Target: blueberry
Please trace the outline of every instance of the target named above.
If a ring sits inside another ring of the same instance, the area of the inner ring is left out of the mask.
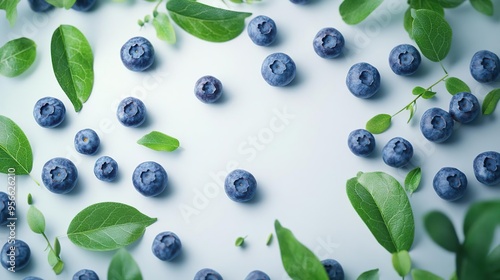
[[[275,41],[277,33],[277,28],[275,23],[272,19],[268,17],[263,15],[259,15],[252,19],[248,24],[247,28],[247,32],[250,38],[256,45],[263,46],[269,46]]]
[[[283,53],[273,53],[266,57],[262,64],[261,71],[262,76],[267,83],[272,86],[286,86],[295,78],[296,74],[296,66],[293,60],[287,55]]]
[[[486,83],[495,81],[500,75],[500,60],[498,56],[494,53],[490,51],[486,50],[482,50],[475,53],[472,58],[470,64],[470,72],[473,78],[477,81],[481,83]]]
[[[401,137],[395,137],[388,141],[388,142],[383,148],[382,153],[383,161],[388,165],[392,167],[396,167],[397,168],[402,167],[409,163],[413,155],[413,147],[410,142],[405,139]]]
[[[301,5],[306,4],[310,2],[310,0],[290,0],[291,3],[292,1],[292,3]]]
[[[474,173],[477,180],[481,183],[490,186],[496,185],[500,183],[500,153],[493,151],[488,151],[481,153],[474,159],[473,164]]]
[[[400,44],[392,49],[389,55],[389,63],[390,67],[395,74],[400,75],[410,75],[416,72],[421,62],[421,56],[419,52],[413,45],[407,44]]]
[[[326,271],[329,278],[329,280],[343,280],[344,278],[344,272],[342,267],[339,262],[333,259],[326,259],[321,261]]]
[[[479,115],[480,111],[480,105],[478,99],[473,94],[466,92],[461,92],[452,96],[449,106],[449,112],[453,119],[461,123],[468,123],[474,120]]]
[[[69,159],[57,157],[46,162],[43,167],[41,176],[44,184],[48,190],[54,193],[60,194],[64,194],[69,192],[76,186],[78,177],[78,172],[76,166]]]
[[[444,167],[439,170],[436,174],[433,180],[433,186],[435,191],[439,197],[445,200],[450,201],[454,201],[460,199],[464,194],[467,188],[468,181],[467,180],[466,175],[459,170],[455,168],[451,167]]]
[[[120,102],[117,111],[117,117],[120,122],[125,126],[130,127],[136,127],[141,125],[145,121],[146,117],[146,107],[142,101],[134,97],[127,97]]]
[[[167,184],[168,178],[167,174],[165,170],[161,165],[157,163],[152,161],[142,163],[137,166],[133,173],[132,181],[134,186],[138,192],[145,196],[157,196],[165,190]]]
[[[430,141],[438,143],[441,143],[447,140],[451,135],[453,131],[454,123],[453,119],[450,113],[440,108],[431,108],[426,110],[422,116],[420,122],[420,129],[424,137]]]
[[[90,129],[84,129],[77,132],[74,138],[74,142],[75,148],[79,153],[86,155],[92,155],[96,153],[99,147],[100,143],[100,139],[96,132],[94,130]]]
[[[223,280],[222,276],[219,273],[212,269],[207,268],[203,268],[196,273],[193,280]]]
[[[96,272],[92,270],[88,269],[83,269],[81,270],[80,270],[73,275],[72,280],[99,280],[99,278]]]
[[[358,156],[366,156],[370,155],[373,151],[375,147],[375,139],[372,133],[364,129],[356,129],[349,134],[348,139],[348,146],[352,153]]]
[[[150,41],[143,37],[138,36],[130,39],[123,45],[120,52],[122,61],[126,68],[130,69],[128,70],[139,72],[144,71],[151,67],[154,61],[154,57],[155,53],[154,49]]]
[[[116,161],[112,158],[108,156],[102,156],[96,160],[94,167],[94,173],[97,179],[108,182],[114,181],[116,179],[118,172],[118,165]]]
[[[244,280],[270,280],[270,277],[265,273],[259,270],[254,270],[249,273]]]
[[[170,261],[177,257],[180,254],[182,246],[181,242],[178,236],[174,233],[169,231],[165,231],[158,234],[155,238],[152,244],[152,251],[155,256],[161,260],[166,261]]]
[[[38,277],[32,276],[28,276],[22,279],[25,280],[45,280],[43,279]]]
[[[345,42],[343,35],[336,29],[331,27],[323,28],[315,35],[313,42],[313,46],[314,50],[320,57],[325,58],[334,58],[339,56],[344,48]]]
[[[213,103],[217,101],[222,95],[222,83],[216,78],[212,76],[207,75],[199,78],[195,84],[194,93],[197,98],[204,103]]]
[[[35,12],[45,12],[50,10],[54,8],[55,7],[44,0],[28,0],[31,10]]]
[[[255,177],[247,171],[239,169],[235,169],[226,176],[224,185],[226,193],[231,200],[238,202],[246,202],[250,200],[255,196],[257,184]]]
[[[380,87],[380,75],[378,71],[375,67],[370,64],[364,62],[353,64],[353,66],[349,69],[346,79],[346,84],[350,92],[355,96],[359,98],[369,98],[376,94]]]
[[[6,242],[3,246],[1,252],[0,261],[3,267],[8,270],[13,268],[16,272],[25,268],[28,264],[30,260],[31,252],[29,245],[23,241],[15,238],[14,242],[10,241]]]
[[[8,194],[0,191],[0,226],[2,226],[8,224],[8,219],[10,216],[9,214],[10,212],[8,208],[10,200]]]
[[[90,10],[96,4],[97,0],[76,0],[76,1],[72,7],[71,8],[77,11],[86,12]]]
[[[51,97],[44,97],[37,101],[32,112],[36,122],[41,126],[44,127],[52,128],[57,126],[61,124],[65,118],[66,110],[65,106],[59,99]]]

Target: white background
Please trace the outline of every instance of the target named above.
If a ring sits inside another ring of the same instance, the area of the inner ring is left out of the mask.
[[[143,237],[127,248],[139,264],[145,279],[191,279],[200,268],[209,267],[219,271],[225,279],[243,279],[253,269],[263,270],[273,279],[287,279],[280,258],[277,240],[266,246],[266,238],[273,230],[274,219],[278,219],[321,259],[334,258],[342,264],[347,279],[354,279],[365,270],[380,268],[381,279],[399,279],[392,267],[390,255],[376,241],[350,205],[345,192],[345,182],[359,171],[386,171],[402,182],[410,168],[421,165],[423,172],[421,189],[411,197],[416,226],[415,242],[411,254],[415,267],[427,269],[448,279],[454,269],[454,256],[436,246],[423,231],[422,216],[430,210],[441,209],[451,216],[461,237],[461,222],[468,206],[473,202],[500,196],[499,188],[479,184],[473,175],[472,161],[478,153],[488,150],[500,150],[498,139],[498,114],[481,118],[470,125],[458,126],[451,139],[441,144],[429,143],[418,130],[418,118],[429,106],[447,108],[450,97],[442,84],[433,88],[439,92],[434,100],[419,100],[416,118],[407,125],[407,111],[396,117],[390,130],[376,137],[377,145],[374,155],[368,158],[359,158],[350,153],[346,143],[349,132],[362,127],[369,118],[378,113],[394,113],[412,100],[411,89],[418,85],[427,87],[443,76],[441,68],[425,58],[415,76],[401,77],[391,72],[387,61],[390,50],[399,43],[413,43],[404,31],[402,22],[406,1],[388,0],[361,25],[347,26],[340,18],[338,7],[341,1],[316,0],[306,6],[295,5],[286,0],[268,0],[252,6],[229,4],[231,9],[266,15],[274,19],[278,27],[278,39],[271,47],[261,47],[253,44],[245,32],[228,43],[211,43],[197,39],[175,26],[178,40],[174,47],[157,39],[151,25],[139,29],[136,21],[152,11],[154,4],[139,0],[121,4],[102,0],[89,14],[63,9],[43,14],[33,14],[25,0],[18,5],[18,23],[11,29],[0,11],[0,46],[12,39],[26,35],[37,43],[37,57],[33,67],[17,78],[0,77],[0,113],[14,120],[25,132],[31,143],[34,155],[33,177],[39,181],[43,163],[54,157],[67,157],[77,165],[80,174],[78,186],[68,195],[53,194],[27,176],[18,176],[18,212],[17,237],[29,243],[32,251],[31,264],[15,274],[0,269],[0,279],[20,279],[29,275],[52,279],[70,279],[75,272],[83,268],[93,269],[105,280],[112,252],[92,252],[75,247],[65,235],[72,217],[85,207],[101,201],[124,202],[159,220],[147,229]],[[79,113],[75,113],[69,100],[59,86],[52,71],[50,53],[50,41],[53,31],[61,24],[73,24],[85,34],[94,52],[95,83],[91,97]],[[499,27],[500,13],[487,17],[474,11],[468,2],[456,9],[446,10],[446,16],[454,31],[452,50],[443,63],[449,72],[467,82],[481,101],[488,92],[500,83],[481,85],[471,78],[468,68],[471,56],[480,49],[488,49],[500,55]],[[25,220],[27,193],[33,194],[36,206],[45,214],[49,239],[59,236],[66,266],[62,274],[55,277],[46,260],[45,242],[42,237],[31,232]],[[380,70],[382,81],[381,91],[370,100],[356,99],[345,87],[345,77],[350,65],[362,61],[369,62]],[[162,164],[169,174],[168,189],[158,197],[145,198],[132,187],[131,175],[137,164],[151,159]],[[130,72],[121,64],[119,48],[130,38],[139,35],[150,39],[156,50],[154,69],[143,73]],[[285,52],[293,58],[297,66],[297,77],[288,87],[272,88],[261,77],[260,66],[265,57],[272,52]],[[453,203],[439,199],[432,187],[432,177],[442,166],[453,166],[463,171],[470,180],[465,198]],[[244,204],[232,202],[225,194],[220,183],[226,174],[236,167],[251,171],[258,181],[258,194],[253,202]],[[31,115],[35,102],[43,96],[58,97],[67,107],[67,118],[59,128],[49,129],[38,126]],[[318,30],[329,25],[343,32],[347,45],[341,58],[330,60],[321,59],[313,50],[311,41]],[[381,149],[388,139],[400,135],[413,143],[415,155],[410,167],[400,170],[386,166],[381,159]],[[133,95],[143,99],[148,109],[147,123],[139,128],[128,128],[120,125],[115,116],[117,104],[122,98]],[[182,255],[172,263],[159,261],[151,252],[151,244],[156,234],[166,230],[177,233],[183,244]],[[194,83],[200,77],[208,74],[219,78],[224,85],[223,100],[216,104],[202,104],[193,94]],[[181,148],[171,153],[153,151],[134,143],[150,130],[158,130],[180,139]],[[95,156],[78,155],[73,146],[73,138],[77,130],[90,127],[99,133],[102,145]],[[94,161],[101,155],[109,155],[119,162],[119,179],[113,183],[100,182],[93,174]],[[234,247],[237,236],[247,236],[245,248]],[[0,228],[0,238],[8,238],[8,228]],[[222,2],[213,0],[210,4],[223,7]],[[7,181],[5,174],[0,174],[0,181]],[[158,11],[166,11],[163,3]]]

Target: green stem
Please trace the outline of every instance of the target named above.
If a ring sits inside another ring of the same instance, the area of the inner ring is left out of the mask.
[[[157,12],[157,10],[159,6],[163,1],[164,0],[160,0],[155,7],[153,11],[153,14],[156,14]]]
[[[55,252],[55,251],[52,246],[50,242],[44,232],[41,233],[44,238],[45,239],[47,243],[49,248],[50,248],[50,250]],[[57,256],[58,258],[60,257],[58,256]]]

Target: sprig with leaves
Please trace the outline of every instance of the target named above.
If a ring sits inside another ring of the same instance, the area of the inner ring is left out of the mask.
[[[32,195],[28,193],[28,199],[27,199],[29,207],[27,214],[27,221],[30,228],[34,233],[41,234],[47,243],[48,255],[48,263],[52,268],[55,274],[59,275],[62,271],[64,267],[64,263],[61,259],[60,255],[61,251],[61,246],[58,238],[56,236],[53,247],[45,233],[46,224],[44,215],[40,210],[33,205]]]

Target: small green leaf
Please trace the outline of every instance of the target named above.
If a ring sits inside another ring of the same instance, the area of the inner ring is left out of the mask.
[[[422,95],[421,97],[424,99],[430,99],[434,97],[437,93],[429,90],[426,90]]]
[[[421,178],[422,177],[421,173],[421,169],[420,167],[416,167],[408,173],[406,177],[405,176],[404,187],[405,189],[410,195],[417,190],[420,184]]]
[[[56,7],[61,8],[69,9],[73,6],[76,1],[77,0],[46,0],[47,3],[51,4]]]
[[[453,252],[457,252],[460,247],[460,243],[456,232],[452,222],[444,213],[436,211],[432,211],[424,216],[424,225],[427,232],[433,241],[440,246],[446,250]]]
[[[49,249],[48,257],[47,257],[49,265],[51,266],[55,274],[58,275],[61,273],[64,267],[64,263],[63,262],[55,251]]]
[[[33,166],[33,155],[31,146],[26,136],[19,126],[10,119],[4,116],[0,115],[0,173],[3,173],[7,174],[11,168],[15,169],[15,174],[20,175],[30,174]]]
[[[123,248],[117,251],[113,257],[110,263],[108,270],[107,279],[110,280],[143,280],[142,275],[140,269],[138,265],[131,255]]]
[[[129,205],[113,202],[103,202],[94,204],[80,211],[72,220],[68,228],[67,233],[68,237],[72,243],[85,249],[99,251],[108,251],[124,247],[132,243],[142,236],[148,226],[155,222],[158,219],[148,217]]]
[[[64,267],[64,265],[63,261],[59,260],[52,268],[55,273],[55,274],[59,275],[62,271]]]
[[[500,87],[489,92],[485,97],[482,104],[482,114],[484,115],[488,115],[492,114],[495,110],[497,104],[500,99]]]
[[[392,260],[393,266],[398,274],[402,277],[403,277],[410,273],[411,268],[412,264],[411,262],[411,258],[408,252],[409,251],[404,250],[402,251],[396,252],[392,254]]]
[[[406,11],[404,15],[404,20],[403,22],[404,28],[407,32],[410,38],[413,39],[413,35],[412,31],[413,25],[413,18],[411,12],[411,8],[409,7]]]
[[[491,0],[470,0],[470,2],[474,9],[481,13],[482,13],[488,16],[493,16],[494,9],[493,4]]]
[[[176,36],[174,28],[170,21],[170,19],[167,14],[163,13],[158,13],[158,15],[157,16],[153,18],[152,23],[156,31],[157,37],[162,40],[168,43],[169,44],[175,44],[176,40]]]
[[[31,205],[28,210],[27,215],[27,221],[30,228],[34,233],[40,234],[44,233],[45,229],[45,220],[44,216],[35,206]]]
[[[15,25],[14,24],[17,18],[17,6],[20,1],[21,0],[0,0],[0,10],[5,10],[6,12],[6,17],[11,27]]]
[[[266,241],[266,246],[269,246],[271,243],[273,239],[273,233],[270,233],[267,238]]]
[[[417,96],[422,94],[426,92],[426,89],[420,86],[417,86],[413,88],[412,93],[412,94]]]
[[[444,16],[444,10],[442,6],[440,5],[438,1],[434,0],[411,0],[410,3],[410,8],[416,10],[422,9],[431,10],[436,12],[442,16]]]
[[[357,177],[352,178],[347,181],[346,187],[348,197],[353,207],[376,239],[390,254],[395,253],[403,250],[408,251],[411,247],[413,243],[415,226],[413,216],[413,212],[407,196],[403,188],[397,180],[388,174],[381,172],[373,172],[371,173],[358,173]]]
[[[156,131],[152,131],[137,141],[138,144],[142,145],[154,150],[159,151],[172,151],[176,150],[179,146],[179,142],[177,139],[160,132]]]
[[[444,278],[438,276],[428,271],[423,270],[419,269],[412,269],[411,273],[413,280],[444,280]]]
[[[450,26],[443,16],[437,12],[430,10],[421,9],[415,11],[415,13],[412,32],[415,40],[423,55],[433,62],[438,62],[444,59],[448,54],[451,47],[452,37],[452,30]]]
[[[379,114],[370,119],[366,124],[366,130],[374,134],[379,134],[384,132],[390,127],[391,123],[392,116],[388,114]]]
[[[409,104],[405,109],[410,111],[409,119],[408,117],[407,123],[409,123],[413,117],[416,110],[416,102],[413,102]]]
[[[464,0],[439,0],[439,4],[444,8],[454,8],[459,6],[466,1]]]
[[[358,276],[357,280],[379,280],[379,269],[375,269],[367,271],[366,271],[362,273],[362,274]]]
[[[340,5],[339,10],[341,16],[345,23],[353,25],[361,22],[369,16],[384,0],[367,0],[369,1],[361,0],[344,0]]]
[[[33,203],[33,199],[31,193],[29,193],[27,199],[27,201],[28,205],[32,205]]]
[[[51,43],[51,54],[53,71],[59,84],[72,103],[76,112],[78,112],[82,109],[83,105],[90,97],[92,90],[94,81],[93,58],[92,50],[85,36],[75,27],[68,25],[61,25],[53,32]]]
[[[192,0],[168,0],[167,7],[171,18],[176,24],[187,32],[194,36],[207,41],[216,42],[223,42],[231,40],[238,36],[245,28],[245,18],[251,16],[251,13],[231,11],[209,6]]]
[[[30,39],[22,37],[22,38],[15,39],[8,42],[0,48],[0,74],[9,77],[13,77],[18,76],[25,72],[33,63],[36,57],[36,46],[35,42]]]
[[[246,236],[244,237],[238,237],[235,242],[235,246],[240,247],[244,245],[244,243]]]
[[[279,245],[282,262],[285,270],[290,277],[295,280],[309,280],[313,279],[318,280],[329,280],[328,276],[324,267],[318,258],[308,248],[298,241],[290,230],[281,226],[280,222],[276,219],[275,224],[275,229]]]
[[[458,78],[454,77],[450,77],[445,80],[445,84],[446,88],[451,95],[454,95],[461,92],[466,92],[471,93],[471,90],[469,86],[464,82]]]
[[[61,246],[58,238],[56,236],[54,243],[54,250],[56,255],[59,256],[61,252]]]

